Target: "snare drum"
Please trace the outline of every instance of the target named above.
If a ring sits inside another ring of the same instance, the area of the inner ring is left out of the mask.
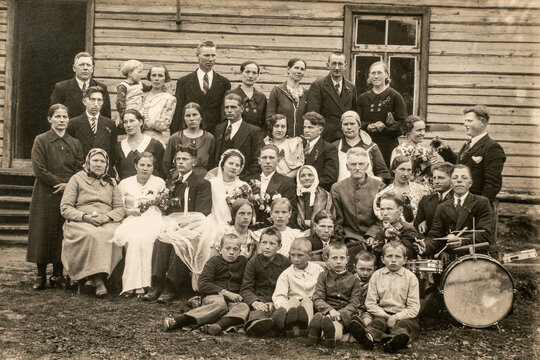
[[[420,275],[418,274],[433,273],[443,273],[443,263],[441,260],[427,259],[420,259],[418,260],[412,260],[408,261],[405,265],[406,268],[415,274]]]
[[[463,325],[475,328],[484,328],[496,324],[507,316],[513,307],[514,297],[514,284],[511,275],[498,261],[486,255],[477,254],[463,256],[452,262],[445,270],[440,285],[440,290],[443,296],[446,307],[451,316]]]

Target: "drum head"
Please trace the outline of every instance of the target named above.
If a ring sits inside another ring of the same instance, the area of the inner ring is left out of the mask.
[[[485,256],[478,255],[474,256],[469,256],[458,259],[448,267],[442,281],[442,285],[444,301],[448,311],[459,322],[467,326],[479,328],[488,327],[502,320],[510,311],[513,305],[514,288],[512,279],[508,272],[496,261]]]

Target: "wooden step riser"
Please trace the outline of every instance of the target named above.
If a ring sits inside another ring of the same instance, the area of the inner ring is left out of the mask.
[[[5,223],[14,224],[28,224],[29,222],[29,216],[20,215],[12,216],[0,215],[0,223],[7,224]]]
[[[33,176],[16,176],[4,174],[0,174],[0,184],[21,185],[33,186],[35,179]]]
[[[31,197],[32,195],[32,190],[30,189],[9,189],[1,188],[0,186],[0,194],[4,196],[14,196],[27,197]]]

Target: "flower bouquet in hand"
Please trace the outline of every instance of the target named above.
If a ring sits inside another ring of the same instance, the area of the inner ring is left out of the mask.
[[[178,207],[181,205],[181,201],[178,197],[173,197],[174,193],[174,188],[172,187],[170,188],[166,188],[161,191],[153,198],[146,201],[142,201],[138,206],[140,213],[142,214],[152,206],[156,207],[163,213],[167,212],[170,207]]]

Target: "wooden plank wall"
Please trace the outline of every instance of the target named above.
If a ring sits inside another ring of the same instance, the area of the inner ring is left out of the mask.
[[[4,107],[5,103],[6,86],[5,79],[6,51],[7,27],[7,13],[8,9],[6,0],[0,0],[0,168],[2,163],[3,146],[4,138],[4,126],[5,111]]]
[[[368,4],[430,5],[431,9],[428,98],[428,120],[432,133],[450,141],[451,145],[458,146],[464,138],[461,111],[468,104],[483,103],[491,107],[493,115],[489,133],[503,145],[508,155],[504,173],[504,190],[540,193],[540,151],[539,128],[540,108],[538,100],[540,96],[538,61],[540,50],[540,1],[496,0],[380,0],[342,1],[327,0],[295,1],[222,0],[215,2],[200,0],[181,0],[182,24],[179,31],[176,22],[176,0],[95,0],[94,54],[96,59],[95,76],[107,83],[114,104],[117,84],[122,80],[118,66],[127,59],[139,59],[147,66],[160,62],[169,67],[172,79],[169,91],[174,92],[175,80],[196,69],[195,46],[202,39],[214,40],[218,45],[217,71],[233,81],[233,86],[239,83],[239,63],[249,59],[258,61],[262,68],[258,86],[265,94],[286,78],[286,63],[289,58],[298,56],[307,60],[308,68],[304,81],[306,88],[316,78],[326,75],[325,60],[328,52],[343,49],[343,32],[344,4]],[[0,59],[5,59],[5,5],[0,2]]]

